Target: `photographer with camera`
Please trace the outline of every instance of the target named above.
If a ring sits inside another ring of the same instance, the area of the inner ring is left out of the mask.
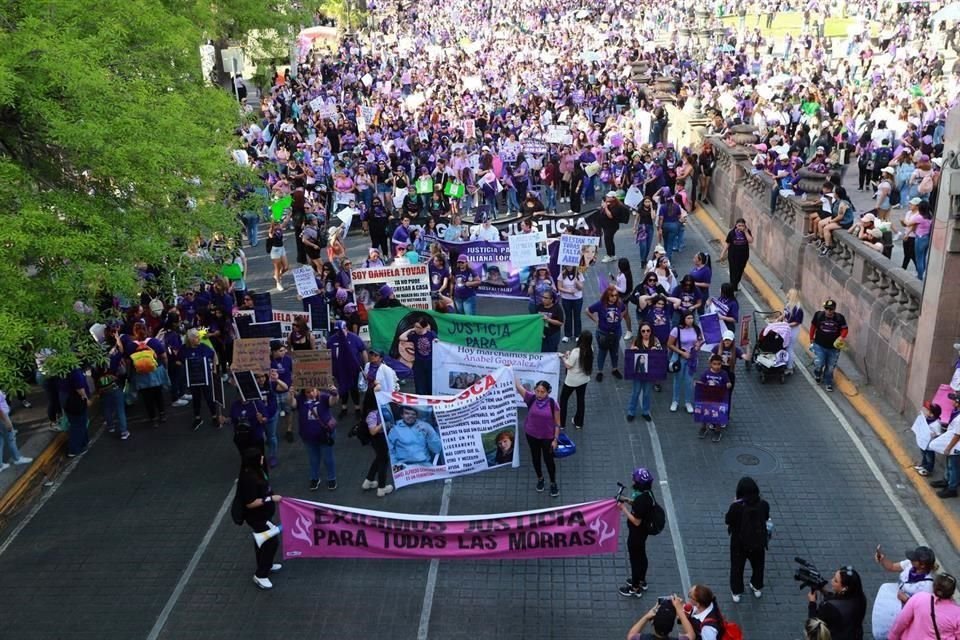
[[[648,560],[645,546],[649,531],[649,518],[655,503],[651,490],[654,478],[646,468],[637,468],[632,473],[633,489],[633,496],[631,500],[621,499],[619,507],[628,520],[628,534],[627,545],[631,569],[631,579],[617,591],[624,597],[641,597],[647,588],[646,579]]]
[[[696,632],[684,609],[682,600],[676,595],[659,598],[657,604],[639,619],[630,629],[627,634],[627,640],[696,640]],[[679,620],[683,633],[679,636],[670,636],[677,620]],[[652,633],[643,633],[644,629],[652,622]]]
[[[808,596],[808,617],[823,620],[830,632],[832,640],[863,640],[863,623],[867,604],[859,574],[850,566],[843,566],[835,572],[830,581],[831,592],[823,591],[827,584],[815,567],[798,558],[796,559],[801,565],[794,577],[810,589]]]

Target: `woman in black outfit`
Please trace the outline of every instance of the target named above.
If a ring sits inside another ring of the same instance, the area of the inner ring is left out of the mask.
[[[743,579],[746,561],[750,561],[752,573],[749,585],[755,597],[760,598],[764,583],[764,568],[767,539],[766,523],[769,517],[769,504],[760,497],[760,491],[756,482],[750,477],[742,477],[738,483],[736,490],[736,500],[731,504],[725,517],[725,521],[730,537],[730,555],[731,559],[730,586],[734,602],[738,602],[744,591]]]
[[[387,484],[387,474],[389,467],[388,447],[375,395],[374,386],[371,382],[364,395],[361,413],[361,419],[365,421],[370,435],[370,442],[375,454],[375,457],[362,484],[362,490],[377,489],[378,497],[383,497],[392,492],[394,488],[392,484]]]
[[[735,292],[739,290],[739,285],[748,262],[750,253],[750,245],[754,240],[752,233],[743,218],[738,218],[735,223],[734,228],[728,232],[721,255],[720,260],[729,259],[730,282]]]
[[[243,506],[244,519],[256,533],[268,531],[271,527],[267,522],[274,516],[276,503],[281,502],[281,496],[274,494],[269,484],[269,479],[265,470],[263,454],[259,448],[250,447],[244,450],[241,457],[242,462],[237,484],[237,491],[240,502]],[[258,588],[265,590],[271,589],[273,585],[269,579],[270,573],[280,570],[282,565],[272,563],[279,546],[279,535],[264,542],[260,547],[255,547],[257,569],[253,579]]]
[[[634,497],[629,503],[623,502],[619,506],[627,518],[629,530],[627,544],[631,568],[631,579],[618,589],[621,596],[628,597],[641,597],[647,588],[646,575],[648,564],[648,560],[645,546],[648,535],[648,525],[647,520],[655,503],[651,490],[653,482],[653,475],[645,468],[636,468],[632,474]]]
[[[863,640],[863,623],[867,605],[860,576],[851,566],[840,567],[831,580],[832,593],[812,592],[808,594],[808,617],[822,620],[830,631],[832,640]],[[822,595],[823,600],[818,604],[818,595]]]

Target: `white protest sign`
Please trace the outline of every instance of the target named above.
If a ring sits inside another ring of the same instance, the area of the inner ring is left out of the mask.
[[[360,106],[360,118],[362,119],[366,126],[371,126],[373,123],[376,116],[377,108],[370,106]]]
[[[586,252],[591,255],[595,255],[598,247],[598,237],[594,236],[579,236],[567,233],[560,235],[560,241],[558,259],[559,266],[580,266],[582,258]],[[592,249],[585,249],[585,247],[591,247]]]
[[[544,138],[546,142],[554,144],[572,144],[572,139],[573,139],[568,126],[562,125],[552,125],[548,127],[545,137]]]
[[[515,234],[509,236],[510,261],[515,268],[534,266],[550,262],[547,244],[547,237],[545,232],[541,231],[527,234]]]
[[[292,271],[297,289],[298,295],[304,298],[310,297],[318,294],[319,290],[316,284],[315,273],[311,266],[305,266]]]
[[[518,424],[512,373],[503,366],[492,372],[488,370],[477,382],[453,397],[425,396],[394,392],[378,391],[376,396],[386,436],[394,483],[397,489],[412,484],[479,472],[502,466],[519,466]]]
[[[550,394],[554,399],[558,398],[560,371],[560,359],[556,353],[528,353],[482,349],[438,341],[434,343],[432,366],[433,370],[432,382],[434,395],[457,395],[497,367],[508,366],[512,368],[514,376],[525,386],[532,391],[537,381],[546,380],[551,386]],[[517,406],[525,406],[522,400],[517,396]]]
[[[462,126],[464,133],[464,138],[466,139],[475,138],[475,120],[471,119],[464,119],[462,122]]]
[[[321,109],[324,104],[323,98],[318,96],[310,101],[309,104],[310,107],[313,112],[317,112]]]
[[[351,277],[353,285],[357,287],[364,285],[388,285],[393,289],[396,299],[405,306],[418,309],[431,309],[431,302],[428,267],[425,263],[417,265],[364,268],[356,268],[351,270]]]
[[[482,89],[483,84],[481,76],[477,75],[470,76],[464,76],[461,80],[464,89],[468,91],[478,91]]]
[[[324,103],[317,109],[315,111],[321,118],[330,119],[334,118],[338,116],[337,106],[334,104]]]
[[[368,73],[361,77],[361,81],[364,85],[364,86],[368,88],[372,85],[373,81],[373,76]]]
[[[637,185],[631,185],[626,194],[624,200],[624,204],[631,209],[638,207],[643,200],[643,192]]]

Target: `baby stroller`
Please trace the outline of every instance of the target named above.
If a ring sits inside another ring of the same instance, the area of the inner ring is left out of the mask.
[[[759,380],[761,384],[765,383],[767,378],[779,377],[780,384],[785,383],[791,337],[791,330],[788,323],[779,320],[781,312],[760,312],[754,311],[755,341],[752,360],[759,374]],[[774,321],[768,323],[757,335],[758,315],[765,318],[776,317]]]

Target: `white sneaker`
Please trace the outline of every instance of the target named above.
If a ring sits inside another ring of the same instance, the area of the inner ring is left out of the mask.
[[[1,472],[9,468],[11,465],[7,463],[0,463],[0,472]]]
[[[192,401],[193,397],[191,393],[186,393],[181,396],[181,399],[183,399],[187,401]]]
[[[676,402],[672,402],[669,410],[672,412],[676,412],[678,408],[678,403]]]
[[[628,341],[633,338],[634,334],[630,331],[627,331],[623,336],[623,341]]]
[[[174,407],[183,407],[188,405],[191,401],[181,397],[181,398],[172,403],[173,408]]]
[[[19,459],[12,461],[14,465],[24,465],[29,464],[33,462],[33,458],[22,456]]]
[[[281,570],[283,565],[278,563],[272,564],[271,571],[272,572],[277,572]]]
[[[570,338],[566,336],[564,336],[561,341],[561,342],[566,343],[570,341]]]
[[[255,575],[253,577],[253,581],[256,585],[256,586],[262,590],[267,590],[272,589],[273,586],[271,581],[267,578],[260,578]]]
[[[287,415],[286,412],[287,411],[281,410],[279,415],[281,416],[279,417],[285,417]]]
[[[732,599],[734,603],[739,603],[741,600],[742,594],[740,595],[736,594],[732,594]]]
[[[364,479],[361,486],[362,490],[367,490],[377,488],[378,484],[375,480],[368,480]]]
[[[229,379],[229,374],[225,373],[224,372],[221,376],[221,380],[226,383]]]
[[[690,403],[686,403],[685,406],[686,411],[688,414],[692,414],[694,412],[694,408],[692,404]]]
[[[393,485],[389,485],[389,484],[384,487],[377,490],[378,497],[383,497],[395,491]]]
[[[761,590],[754,587],[752,583],[748,585],[752,591],[755,598],[760,599],[762,596],[762,592]]]
[[[616,256],[612,256],[609,255],[605,256],[601,259],[602,264],[603,263],[608,263],[613,261],[617,259]]]

